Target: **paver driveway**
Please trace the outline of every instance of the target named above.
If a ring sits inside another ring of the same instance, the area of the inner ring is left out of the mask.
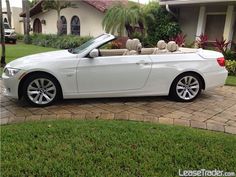
[[[169,101],[167,97],[150,97],[128,98],[97,99],[65,100],[60,102],[55,105],[49,107],[41,108],[30,107],[28,104],[23,101],[18,101],[4,97],[1,93],[1,124],[22,122],[30,120],[64,119],[119,119],[141,121],[147,121],[159,123],[180,125],[211,130],[220,131],[236,134],[236,87],[223,86],[225,87],[220,87],[213,90],[204,92],[196,101],[189,103],[182,103]]]

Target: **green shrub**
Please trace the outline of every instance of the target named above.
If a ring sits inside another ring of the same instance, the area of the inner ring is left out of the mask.
[[[143,43],[145,39],[145,36],[140,32],[135,31],[131,36],[132,39],[137,38],[138,39]]]
[[[16,37],[17,35],[17,40],[23,41],[24,37],[24,35],[22,34],[17,33]]]
[[[32,42],[32,44],[45,47],[49,47],[62,49],[66,49],[73,48],[77,47],[91,39],[92,38],[88,36],[84,37],[77,36],[73,35],[68,35],[60,36],[49,34],[50,35],[40,34],[35,34],[31,36]]]
[[[29,35],[24,35],[23,40],[25,44],[31,44],[32,42],[32,37]]]
[[[224,54],[225,59],[228,60],[236,60],[236,53],[231,50],[227,50]]]
[[[226,63],[226,68],[228,71],[230,76],[231,75],[235,75],[236,77],[236,60],[227,60]]]
[[[158,41],[161,40],[169,41],[170,39],[176,36],[181,32],[180,26],[175,20],[165,9],[160,7],[158,3],[154,2],[150,3],[149,3],[146,8],[146,13],[149,14],[153,14],[150,16],[151,15],[147,15],[146,20],[147,32],[147,36],[144,41],[146,47],[147,46],[155,46]]]

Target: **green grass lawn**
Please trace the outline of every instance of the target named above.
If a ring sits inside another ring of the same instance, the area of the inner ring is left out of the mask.
[[[207,169],[212,170],[216,169],[236,172],[236,136],[227,134],[207,131],[196,129],[139,122],[125,121],[119,121],[85,120],[81,121],[75,120],[63,121],[39,122],[1,126],[1,176],[130,176],[152,176],[167,177],[178,176],[178,170],[199,169]]]
[[[20,42],[15,45],[10,44],[6,44],[6,63],[7,63],[17,58],[19,58],[28,55],[44,52],[56,50],[58,49],[53,48],[49,48],[32,45],[28,45]],[[0,57],[2,51],[0,49]]]
[[[226,85],[236,86],[236,76],[228,76],[227,80],[226,81]]]

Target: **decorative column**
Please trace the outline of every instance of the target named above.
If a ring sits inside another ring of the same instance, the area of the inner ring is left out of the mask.
[[[224,29],[223,37],[228,41],[231,41],[233,36],[233,30],[234,32],[233,28],[235,19],[234,12],[234,7],[233,5],[229,5],[227,9],[226,16],[225,24]],[[228,48],[231,48],[231,45],[229,45]]]
[[[205,6],[201,6],[200,9],[199,14],[197,27],[196,38],[197,40],[198,36],[199,36],[203,33],[205,32],[206,18],[206,8]]]

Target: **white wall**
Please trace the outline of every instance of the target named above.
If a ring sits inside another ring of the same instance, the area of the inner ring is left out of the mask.
[[[20,34],[23,34],[23,23],[19,21],[24,20],[18,15],[22,12],[22,8],[14,7],[12,7],[12,24],[15,29],[16,32]]]
[[[184,34],[187,34],[186,42],[188,43],[192,43],[195,40],[197,28],[198,19],[200,7],[196,6],[182,6],[184,7],[180,7],[179,12],[179,22],[182,30]]]
[[[23,34],[23,23],[19,21],[23,20],[22,19],[19,15],[22,11],[22,8],[16,7],[11,7],[12,17],[11,22],[12,20],[12,28],[15,28],[15,31],[20,34]],[[7,18],[8,19],[6,14],[3,14],[3,18]],[[3,12],[6,12],[6,9],[3,9]]]
[[[93,36],[97,36],[105,32],[102,27],[102,22],[104,15],[104,14],[93,7],[83,2],[77,2],[77,7],[79,8],[67,8],[62,10],[61,12],[61,16],[65,16],[67,21],[67,33],[70,34],[71,32],[71,27],[70,23],[73,16],[78,16],[80,20],[80,32],[81,36],[89,36],[87,35]],[[57,15],[55,10],[49,10],[51,11],[43,12],[41,13],[36,15],[31,18],[31,26],[33,29],[33,23],[36,18],[38,18],[41,20],[46,20],[46,25],[42,24],[42,33],[47,34],[56,34],[57,32]]]
[[[46,12],[44,12],[36,15],[32,17],[31,18],[31,23],[30,23],[32,30],[33,28],[34,20],[38,18],[40,21],[45,20],[46,20],[46,25],[42,24],[42,33],[45,34],[56,34],[57,32],[57,25],[56,27],[57,22],[57,18],[56,11],[52,10]]]

